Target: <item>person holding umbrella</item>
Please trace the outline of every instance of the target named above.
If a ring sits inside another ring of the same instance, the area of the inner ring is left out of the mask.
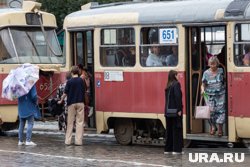
[[[3,81],[2,92],[2,97],[7,99],[10,100],[14,100],[18,99],[18,115],[20,120],[19,121],[19,128],[18,139],[19,137],[18,145],[20,146],[22,145],[33,146],[37,145],[35,143],[31,141],[32,132],[34,121],[34,117],[38,118],[38,120],[40,116],[40,112],[37,105],[37,93],[35,85],[39,78],[39,68],[38,66],[27,63],[26,63],[15,69],[12,69],[8,75]],[[28,124],[26,136],[26,142],[24,142],[23,137],[23,133],[26,121],[28,121]]]
[[[33,125],[34,125],[34,113],[37,109],[37,93],[35,85],[31,88],[31,89],[28,94],[25,95],[18,98],[18,106],[19,124],[19,129],[18,136],[19,140],[18,145],[24,145],[23,138],[23,133],[26,121],[28,122],[27,130],[26,135],[26,140],[25,145],[30,146],[36,146],[36,144],[35,143],[31,141]]]

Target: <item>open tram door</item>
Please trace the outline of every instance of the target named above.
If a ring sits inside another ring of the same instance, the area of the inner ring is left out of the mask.
[[[187,48],[187,52],[186,60],[187,64],[186,71],[187,69],[186,77],[187,75],[186,83],[187,81],[186,87],[187,91],[186,98],[187,102],[186,125],[186,139],[193,140],[219,141],[226,142],[228,139],[228,134],[227,105],[227,99],[225,104],[226,108],[225,123],[223,126],[223,137],[218,137],[217,133],[214,135],[210,135],[210,124],[208,120],[201,119],[197,119],[194,117],[195,113],[195,108],[199,105],[201,97],[201,88],[203,72],[209,68],[208,64],[207,57],[212,55],[217,56],[221,63],[220,67],[223,68],[224,73],[225,77],[227,73],[227,66],[226,62],[227,58],[226,50],[227,46],[226,39],[226,26],[222,24],[223,25],[214,25],[216,26],[209,25],[199,26],[201,25],[187,26],[186,29],[186,35],[187,39],[186,43]],[[227,85],[225,85],[226,93],[226,100],[227,98]]]
[[[95,107],[94,109],[95,103],[95,99],[94,94],[95,96],[94,77],[94,52],[93,41],[94,43],[93,36],[93,29],[83,29],[85,30],[77,29],[78,30],[71,29],[73,30],[69,30],[70,34],[70,45],[72,48],[71,52],[72,51],[71,55],[72,65],[77,65],[81,64],[88,72],[90,76],[90,93],[89,106],[94,108],[91,109],[94,112],[90,112],[93,114],[89,114],[90,111],[90,107],[85,113],[85,127],[91,128],[95,128]]]

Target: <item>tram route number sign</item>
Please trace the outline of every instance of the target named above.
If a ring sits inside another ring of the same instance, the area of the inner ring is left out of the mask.
[[[104,81],[124,81],[123,72],[124,71],[104,71]]]
[[[176,44],[177,42],[177,33],[176,28],[162,28],[164,29],[159,29],[159,38],[160,36],[159,40],[160,44]]]

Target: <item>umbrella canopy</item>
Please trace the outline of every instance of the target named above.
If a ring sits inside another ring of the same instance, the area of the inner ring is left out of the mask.
[[[39,78],[39,68],[38,66],[26,63],[15,69],[12,69],[7,77],[3,80],[2,93],[2,97],[10,100],[14,100],[28,93],[30,90],[38,80]]]

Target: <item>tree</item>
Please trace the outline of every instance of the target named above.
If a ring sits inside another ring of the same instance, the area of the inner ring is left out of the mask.
[[[99,4],[103,4],[115,2],[119,2],[134,1],[132,0],[38,0],[36,1],[42,3],[42,10],[54,14],[56,18],[58,27],[58,30],[62,29],[63,25],[63,21],[66,16],[71,13],[77,11],[81,9],[81,6],[90,2],[98,2]],[[155,1],[161,1],[159,0],[152,0]]]
[[[81,9],[81,6],[90,2],[93,2],[90,0],[38,0],[36,1],[42,3],[42,7],[41,7],[43,11],[46,11],[55,15],[57,22],[58,28],[59,30],[62,29],[63,25],[63,21],[66,16],[71,13],[77,11]],[[119,2],[121,0],[98,0],[95,2],[99,2],[100,4],[107,3],[115,2]]]
[[[80,10],[81,5],[89,2],[89,0],[38,0],[36,1],[42,3],[42,7],[41,7],[43,11],[46,11],[55,15],[57,21],[58,29],[61,29],[63,26],[63,21],[66,15],[75,11]]]

